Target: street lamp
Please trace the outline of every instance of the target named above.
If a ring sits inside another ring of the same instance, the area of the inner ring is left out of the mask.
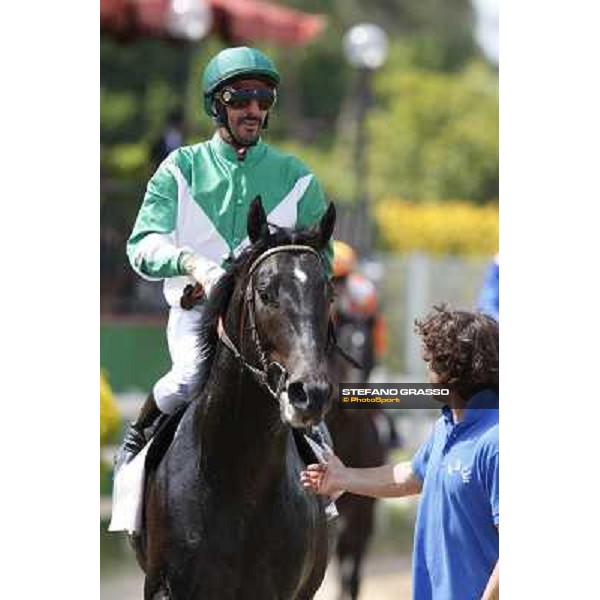
[[[369,253],[372,249],[373,239],[373,224],[369,206],[370,202],[368,186],[367,154],[368,139],[366,128],[366,119],[367,113],[373,102],[372,95],[372,73],[384,64],[387,56],[388,42],[386,33],[379,26],[372,24],[360,24],[351,28],[344,37],[343,45],[346,58],[350,64],[358,69],[356,101],[357,105],[356,133],[354,153],[355,173],[355,199],[359,215],[359,222],[363,228],[362,234],[357,241],[358,250],[363,254]]]
[[[181,38],[192,42],[200,40],[207,35],[212,25],[212,9],[205,0],[170,0],[167,11],[167,28],[170,34],[177,38]]]

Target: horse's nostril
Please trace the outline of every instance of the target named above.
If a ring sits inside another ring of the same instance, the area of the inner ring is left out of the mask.
[[[304,382],[300,381],[296,381],[288,384],[288,397],[290,402],[296,409],[304,411],[310,409],[313,411],[320,411],[323,407],[327,405],[333,391],[333,387],[330,382],[326,381]]]
[[[290,401],[294,407],[301,409],[307,408],[308,404],[308,398],[304,390],[304,386],[302,382],[294,382],[289,384],[288,389],[288,396]]]

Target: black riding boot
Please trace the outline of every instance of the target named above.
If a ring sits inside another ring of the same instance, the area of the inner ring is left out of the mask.
[[[127,427],[122,444],[115,458],[115,473],[123,465],[129,462],[140,452],[154,432],[150,432],[148,439],[145,434],[145,430],[154,426],[163,414],[159,409],[156,404],[153,394],[151,392],[143,405],[137,419]]]

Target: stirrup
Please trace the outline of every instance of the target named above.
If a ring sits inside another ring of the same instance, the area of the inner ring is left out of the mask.
[[[114,469],[115,473],[125,464],[129,463],[143,448],[146,442],[146,439],[143,432],[135,426],[135,424],[131,423],[126,430],[123,441],[115,457],[114,464]]]
[[[142,430],[138,428],[135,424],[130,424],[124,437],[123,443],[123,447],[125,451],[135,456],[141,451],[146,443],[146,438]]]

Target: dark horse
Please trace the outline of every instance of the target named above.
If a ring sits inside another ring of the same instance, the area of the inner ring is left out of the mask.
[[[377,427],[378,409],[341,409],[337,400],[339,382],[361,382],[366,380],[364,371],[353,365],[338,352],[329,357],[329,371],[331,380],[334,385],[334,403],[325,420],[332,437],[335,451],[345,465],[360,468],[380,466],[385,463],[388,446]],[[358,599],[362,564],[374,526],[375,498],[345,494],[336,503],[340,514],[339,525],[339,536],[336,549],[336,555],[340,577],[340,600]],[[356,324],[348,322],[338,327],[337,334],[340,347],[359,363],[364,365],[367,351],[365,347],[366,333]]]
[[[335,208],[331,205],[317,226],[306,230],[270,230],[259,197],[252,202],[248,217],[248,232],[251,246],[232,262],[230,270],[213,291],[205,307],[205,319],[217,344],[209,378],[201,393],[189,404],[165,453],[155,469],[149,469],[144,508],[144,531],[136,545],[138,560],[146,574],[144,599],[167,598],[174,600],[309,600],[320,587],[328,561],[329,535],[324,499],[305,491],[299,482],[303,465],[297,432],[318,423],[329,406],[331,393],[325,358],[328,335],[330,288],[319,255],[331,237],[335,220]],[[222,315],[222,329],[217,342],[217,320]]]

